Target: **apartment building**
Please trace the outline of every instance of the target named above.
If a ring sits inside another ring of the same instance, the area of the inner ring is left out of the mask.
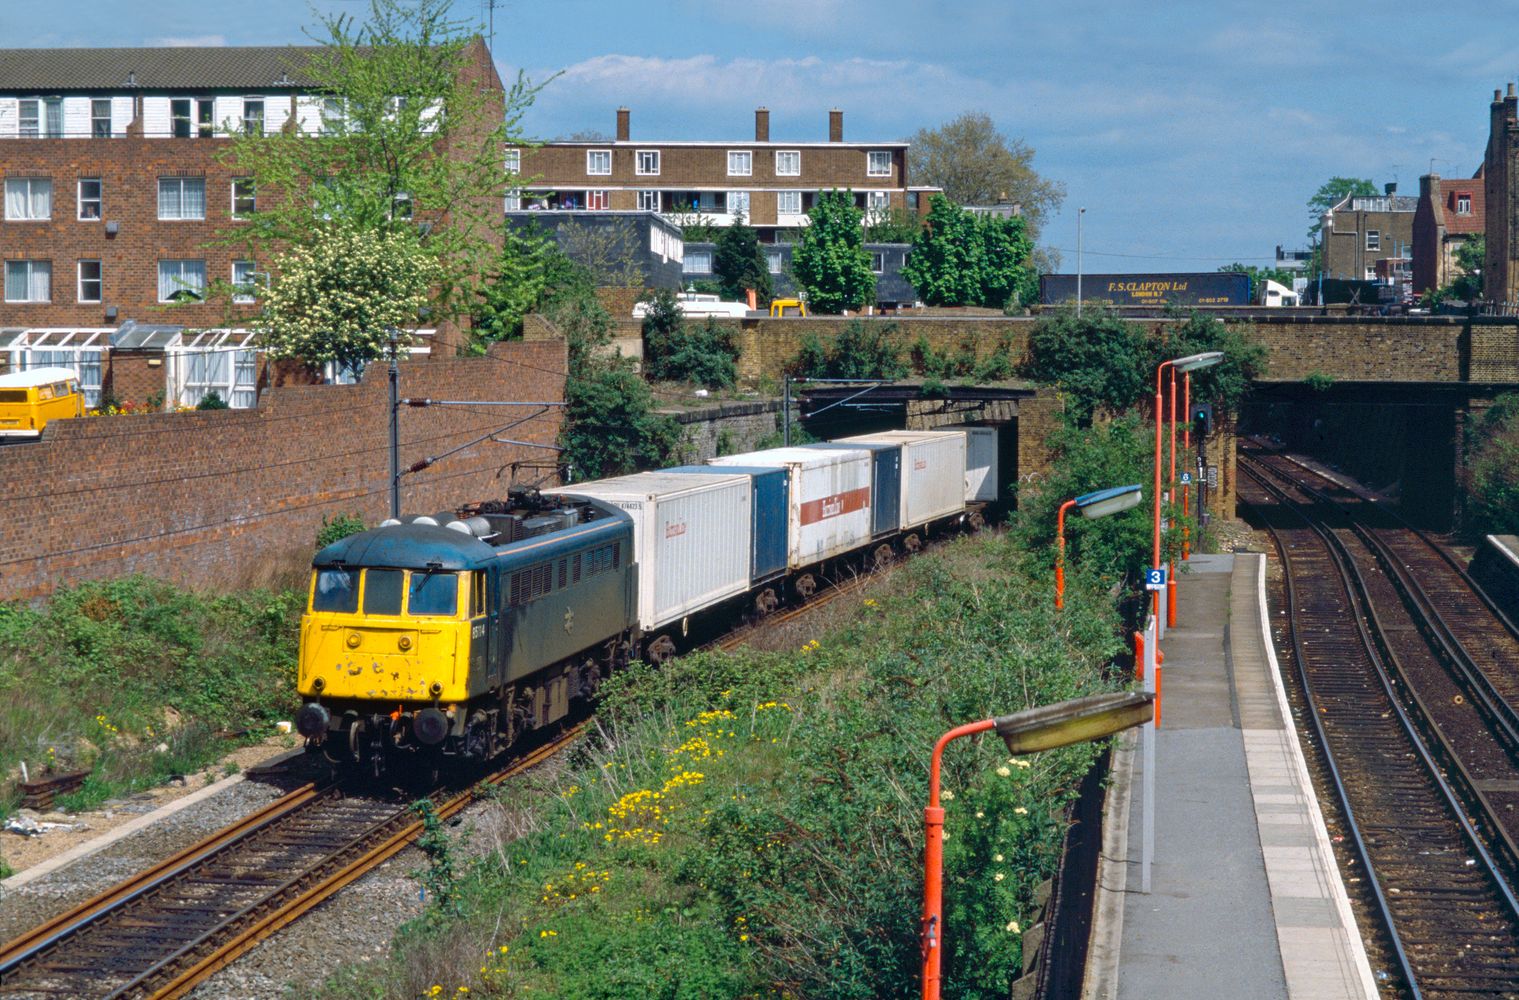
[[[318,92],[306,69],[315,47],[0,49],[0,181],[3,185],[0,249],[4,272],[0,319],[0,370],[60,364],[76,369],[92,406],[104,396],[125,399],[123,379],[113,380],[112,353],[149,358],[165,405],[193,405],[213,390],[234,406],[253,406],[262,368],[243,322],[254,313],[268,266],[228,237],[258,204],[252,181],[221,160],[233,134],[270,135],[291,129],[317,137],[332,132],[343,108]],[[483,86],[501,87],[485,45],[476,39],[466,51],[466,70]],[[218,282],[231,285],[231,297],[207,297]],[[156,397],[150,382],[133,381],[133,391]]]
[[[1386,184],[1383,196],[1348,195],[1323,215],[1320,237],[1325,249],[1324,278],[1378,281],[1379,273],[1394,281],[1401,274],[1403,283],[1407,282],[1413,251],[1413,221],[1418,199],[1396,194],[1396,184]]]
[[[1419,197],[1413,223],[1413,250],[1412,287],[1415,294],[1446,286],[1456,277],[1455,254],[1471,238],[1483,235],[1485,226],[1484,170],[1480,167],[1472,178],[1445,179],[1436,174],[1421,175]]]
[[[762,107],[755,110],[753,139],[682,141],[632,138],[630,109],[617,108],[613,140],[552,141],[536,147],[508,150],[506,167],[524,180],[508,199],[507,210],[648,211],[669,215],[678,221],[724,226],[741,217],[758,230],[763,241],[772,242],[778,230],[802,228],[819,193],[837,189],[853,191],[856,204],[870,216],[880,216],[898,208],[926,214],[928,188],[909,187],[906,141],[845,142],[843,111],[835,109],[828,112],[826,141],[773,141],[770,136],[770,111]]]

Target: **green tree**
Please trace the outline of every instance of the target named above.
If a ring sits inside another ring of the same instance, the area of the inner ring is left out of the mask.
[[[568,348],[565,424],[560,443],[574,480],[593,479],[623,474],[664,464],[680,439],[679,427],[671,417],[655,412],[652,394],[646,382],[633,370],[632,362],[609,349],[614,321],[591,293],[582,292],[558,297],[547,306],[546,315],[565,335]]]
[[[1034,245],[1028,235],[1025,220],[1020,217],[983,216],[977,220],[976,228],[981,248],[980,305],[998,308],[1026,305],[1036,301],[1038,294],[1038,273],[1034,264]]]
[[[1065,197],[1064,185],[1041,176],[1033,167],[1034,149],[1021,139],[1006,137],[987,114],[969,111],[937,128],[920,130],[911,137],[908,153],[909,173],[915,183],[941,187],[946,198],[961,205],[988,205],[1004,200],[1019,204],[1031,239],[1036,239],[1049,215],[1058,210]]]
[[[1372,180],[1365,178],[1336,177],[1329,178],[1307,201],[1307,208],[1311,221],[1308,233],[1309,239],[1317,239],[1322,227],[1322,215],[1348,195],[1361,196],[1374,196],[1379,193]]]
[[[914,240],[912,250],[902,270],[903,276],[908,279],[923,302],[935,306],[956,306],[980,304],[982,292],[983,249],[974,217],[943,196],[936,194],[931,199],[925,226]]]
[[[1183,321],[1167,330],[1163,341],[1156,344],[1148,381],[1153,386],[1155,366],[1163,360],[1211,351],[1222,351],[1225,357],[1221,363],[1192,373],[1192,400],[1218,403],[1222,411],[1237,412],[1249,390],[1251,382],[1265,374],[1267,354],[1266,347],[1254,338],[1249,328],[1236,324],[1227,324],[1215,316],[1190,311]]]
[[[1062,307],[1038,320],[1030,333],[1028,353],[1021,370],[1024,376],[1059,388],[1067,395],[1066,410],[1079,425],[1086,426],[1096,412],[1120,413],[1142,401],[1153,379],[1153,352],[1142,329],[1105,307],[1086,307],[1078,317],[1074,308]]]
[[[874,298],[875,276],[871,269],[871,259],[863,244],[862,212],[855,207],[852,193],[834,190],[820,194],[809,213],[810,221],[795,249],[792,261],[792,272],[798,284],[805,290],[810,312],[836,314],[848,309],[858,309]]]
[[[524,316],[540,308],[552,297],[572,289],[590,290],[590,280],[584,269],[575,266],[552,235],[545,233],[534,224],[524,228],[509,228],[504,236],[503,246],[489,279],[480,290],[472,312],[473,347],[482,351],[487,342],[520,338]]]
[[[773,285],[766,256],[759,243],[756,231],[745,222],[740,214],[731,226],[725,227],[717,238],[713,258],[713,270],[725,299],[744,301],[748,288],[756,292],[758,307],[767,308],[773,295]]]
[[[449,19],[450,0],[370,0],[367,20],[361,23],[346,13],[323,18],[314,33],[321,46],[289,68],[292,76],[306,81],[323,102],[321,137],[290,128],[268,136],[233,133],[220,159],[253,184],[258,204],[248,221],[224,231],[219,238],[269,262],[277,285],[293,254],[310,253],[339,234],[367,246],[398,246],[405,232],[412,264],[429,258],[426,302],[436,320],[457,316],[473,307],[478,288],[495,263],[506,177],[501,164],[501,147],[516,140],[520,118],[537,91],[521,77],[504,94],[469,77],[484,62],[485,50],[468,23]],[[365,360],[378,356],[374,338],[361,338],[348,346],[335,345],[330,353]],[[364,288],[382,288],[391,282],[374,275],[359,282]],[[415,310],[399,326],[404,334],[415,325]],[[351,312],[362,314],[372,307],[356,302]]]
[[[416,230],[363,228],[344,218],[324,225],[304,241],[279,256],[279,270],[266,293],[260,313],[250,324],[272,359],[295,358],[317,366],[331,361],[346,369],[357,369],[387,351],[388,330],[398,330],[403,345],[408,339],[406,331],[416,324],[419,310],[428,304],[431,290],[443,279],[443,263],[423,246]]]
[[[1454,268],[1458,273],[1449,286],[1453,297],[1469,302],[1481,299],[1484,289],[1482,269],[1485,255],[1485,235],[1474,235],[1466,240],[1454,253]]]

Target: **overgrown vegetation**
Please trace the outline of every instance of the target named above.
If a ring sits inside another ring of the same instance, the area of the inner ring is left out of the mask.
[[[590,275],[571,261],[552,234],[546,233],[535,224],[509,228],[488,279],[479,292],[472,311],[472,348],[480,354],[488,342],[521,338],[524,316],[541,308],[551,299],[575,292],[591,295]]]
[[[1466,494],[1465,521],[1473,534],[1519,534],[1519,394],[1503,394],[1468,428],[1468,458],[1464,483]]]
[[[83,789],[59,801],[66,808],[81,808],[204,768],[231,745],[225,731],[257,730],[287,716],[293,705],[298,619],[302,602],[299,593],[252,592],[220,596],[202,595],[159,581],[137,576],[85,583],[56,591],[43,611],[20,604],[0,604],[0,769],[12,774],[24,760],[33,776],[48,771],[93,770]]]
[[[561,775],[510,784],[502,805],[522,837],[504,840],[460,879],[463,921],[418,920],[400,936],[393,960],[378,967],[351,967],[328,990],[328,996],[410,998],[432,992],[493,997],[711,998],[771,995],[848,998],[916,996],[922,831],[929,751],[940,732],[959,722],[1108,689],[1107,662],[1120,650],[1111,603],[1098,590],[1083,590],[1061,617],[1048,614],[1048,568],[1029,564],[1012,540],[980,538],[908,565],[886,593],[865,601],[855,620],[788,653],[700,653],[657,669],[635,668],[611,683],[597,729]],[[1099,748],[1088,745],[1011,760],[998,741],[958,742],[945,757],[946,996],[1004,998],[1033,912],[1032,892],[1057,862],[1064,808]]]
[[[817,379],[894,379],[906,377],[910,369],[904,358],[904,345],[899,341],[897,323],[870,323],[856,319],[849,322],[839,334],[827,341],[815,334],[804,335],[798,355],[792,364],[792,372],[795,377]]]
[[[329,545],[366,529],[361,516],[348,513],[339,513],[331,516],[324,514],[315,538],[315,549],[319,551]]]
[[[675,293],[667,289],[659,289],[650,297],[643,324],[644,352],[644,374],[652,380],[696,383],[711,389],[732,388],[737,382],[738,348],[731,330],[710,317],[697,324],[688,324],[678,306]]]

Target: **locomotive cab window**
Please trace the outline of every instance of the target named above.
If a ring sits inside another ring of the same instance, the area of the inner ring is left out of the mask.
[[[485,616],[488,610],[486,591],[487,574],[483,572],[477,572],[469,575],[471,590],[470,618]]]
[[[390,615],[399,616],[401,612],[404,571],[387,569],[370,569],[365,571],[363,606],[365,615]]]
[[[311,606],[312,612],[353,613],[358,609],[358,571],[333,568],[318,570],[314,576]]]
[[[408,612],[414,616],[436,616],[451,617],[455,615],[457,606],[458,586],[457,574],[450,572],[415,572],[411,572],[408,603]]]

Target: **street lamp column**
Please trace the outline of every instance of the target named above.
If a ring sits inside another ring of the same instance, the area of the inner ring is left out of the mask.
[[[1130,509],[1142,502],[1142,490],[1139,484],[1104,489],[1085,494],[1063,503],[1057,511],[1057,554],[1055,570],[1055,605],[1057,609],[1063,609],[1065,535],[1064,528],[1066,511],[1075,506],[1084,517],[1092,519],[1104,517]]]

